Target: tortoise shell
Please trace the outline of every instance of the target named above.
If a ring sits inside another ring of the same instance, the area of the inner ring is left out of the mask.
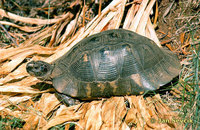
[[[169,82],[179,74],[181,66],[176,56],[169,51],[158,47],[152,40],[128,30],[120,29],[114,29],[95,34],[88,37],[79,42],[67,53],[50,65],[48,63],[40,61],[31,61],[27,66],[27,71],[32,75],[42,79],[51,79],[54,87],[59,93],[74,98],[84,100],[88,100],[103,97],[107,97],[119,95],[128,95],[139,94],[148,90],[155,90]]]

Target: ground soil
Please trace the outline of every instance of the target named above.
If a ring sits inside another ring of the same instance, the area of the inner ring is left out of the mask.
[[[172,0],[161,0],[159,3],[159,12],[157,26],[156,32],[161,43],[164,43],[163,46],[166,46],[173,51],[178,54],[180,59],[186,58],[189,53],[190,48],[188,47],[184,48],[184,50],[181,50],[181,46],[184,46],[185,43],[190,34],[189,35],[190,31],[196,30],[196,32],[194,36],[194,38],[199,39],[200,31],[199,25],[200,13],[200,9],[198,4],[188,0],[184,0],[176,1],[174,3],[170,9],[168,14],[166,16],[165,14],[172,3]]]

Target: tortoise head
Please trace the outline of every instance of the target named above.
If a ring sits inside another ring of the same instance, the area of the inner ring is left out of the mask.
[[[49,80],[51,75],[52,69],[53,71],[53,66],[50,64],[43,61],[33,61],[29,62],[26,66],[26,69],[28,73],[32,76],[34,76],[39,79],[42,80]]]

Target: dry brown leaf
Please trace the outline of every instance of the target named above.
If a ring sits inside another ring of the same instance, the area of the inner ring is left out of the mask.
[[[41,54],[45,55],[43,54],[49,55],[53,53],[56,48],[51,48],[43,47],[38,45],[35,45],[31,46],[26,46],[28,47],[21,46],[17,48],[1,49],[0,52],[1,57],[0,58],[0,62],[7,60],[8,60],[12,59],[10,58],[17,55],[28,51],[32,51],[33,53],[41,55]]]
[[[0,9],[0,16],[12,19],[18,21],[25,23],[34,24],[38,25],[51,24],[56,23],[62,20],[67,18],[68,16],[69,18],[69,13],[66,14],[58,17],[54,19],[44,19],[30,18],[24,17],[8,12],[4,11],[6,10]]]
[[[22,63],[26,57],[35,53],[34,51],[26,51],[28,52],[23,52],[8,59],[11,61],[8,62],[3,64],[0,68],[0,74],[6,74],[10,72],[16,68],[20,63]]]
[[[2,118],[5,118],[7,115],[8,115],[18,118],[22,117],[26,114],[22,111],[17,111],[19,110],[14,111],[7,108],[6,108],[2,110],[1,109],[1,114]],[[4,116],[5,116],[5,117],[4,117]]]
[[[5,21],[0,21],[0,24],[5,25],[7,25],[15,27],[23,31],[28,32],[34,32],[39,30],[40,28],[41,30],[41,26],[34,27],[22,26],[16,25],[16,24]]]
[[[36,129],[37,126],[39,122],[39,116],[35,115],[31,115],[28,119],[23,127],[23,129],[27,130],[30,129]]]
[[[127,1],[128,0],[123,0],[120,4],[116,6],[116,13],[118,13],[114,15],[116,16],[112,18],[114,19],[110,20],[110,22],[107,28],[110,29],[118,29],[121,23],[122,18],[124,14],[125,5]]]
[[[141,35],[145,36],[145,29],[147,24],[148,18],[149,20],[150,11],[151,11],[154,4],[156,0],[150,0],[150,1],[144,12],[145,13],[141,13],[143,14],[137,27],[136,32]]]
[[[55,109],[58,104],[60,104],[60,101],[56,98],[55,94],[45,93],[43,94],[42,95],[42,96],[38,104],[35,105],[37,106],[35,106],[37,110],[42,112],[45,117],[54,109]]]
[[[62,45],[66,39],[73,33],[74,30],[75,32],[76,20],[76,19],[72,20],[67,26],[65,32],[61,37],[59,41],[61,42]]]
[[[18,80],[22,79],[27,76],[28,76],[28,74],[25,69],[25,66],[27,65],[23,64],[21,66],[13,72],[8,74],[5,78],[1,78],[0,81],[0,85],[3,85],[14,80]]]
[[[5,95],[2,95],[1,99],[0,97],[0,110],[4,110],[7,106],[13,105],[17,105],[19,103],[27,100],[32,98],[32,95],[16,95],[16,93],[13,97],[11,94],[9,96]],[[11,114],[10,113],[14,113],[15,111],[14,112],[9,109],[6,109],[12,111],[7,115],[13,115],[13,116],[18,118],[19,117],[21,116],[18,116]]]
[[[149,38],[155,42],[159,47],[162,47],[158,38],[156,34],[155,30],[151,21],[150,18],[148,18],[147,27],[148,30],[150,35],[147,37]]]
[[[126,113],[126,107],[124,102],[124,98],[122,97],[113,97],[109,99],[103,103],[102,110],[102,119],[103,123],[102,125],[102,129],[118,129],[120,126],[121,122],[124,117]]]
[[[47,124],[47,115],[57,107],[60,102],[58,100],[55,96],[54,94],[52,94],[46,93],[42,95],[41,99],[37,102],[36,101],[35,108],[29,108],[31,111],[29,115],[29,118],[27,119],[25,124],[23,128],[26,129],[38,128],[40,129]]]
[[[81,116],[81,114],[77,113],[74,112],[74,108],[76,108],[76,106],[68,107],[68,108],[64,105],[62,105],[57,111],[59,112],[50,120],[49,121],[43,128],[43,130],[45,130],[57,125],[60,124],[67,122],[67,121],[70,122],[79,120]]]
[[[130,130],[130,127],[124,122],[123,122],[120,127],[119,129],[122,130]]]
[[[182,46],[184,44],[185,36],[185,32],[184,32],[180,34],[180,39]]]
[[[139,9],[136,14],[133,20],[132,21],[129,29],[135,32],[136,32],[136,30],[139,24],[141,18],[143,14],[149,0],[143,0],[141,4],[140,5]],[[143,26],[145,26],[144,24]]]
[[[22,47],[15,48],[1,49],[0,50],[0,54],[1,58],[0,56],[0,62],[7,60],[9,57],[13,56],[22,52],[28,50],[32,49],[34,47],[29,47],[25,48],[21,46]]]
[[[0,90],[2,93],[7,93],[11,92],[18,93],[33,93],[33,94],[37,93],[41,93],[43,91],[39,91],[36,89],[34,89],[30,87],[24,86],[16,86],[12,85],[14,86],[10,85],[5,85],[1,87]]]
[[[84,116],[81,117],[78,123],[79,124],[81,124],[79,125],[83,127],[81,127],[77,126],[77,128],[94,129],[100,129],[101,126],[103,122],[102,123],[101,110],[101,106],[102,106],[101,102],[94,102],[92,103],[91,104],[88,109],[84,109],[86,110]]]
[[[138,10],[138,6],[140,6],[136,4],[132,4],[131,8],[129,9],[127,14],[126,15],[126,16],[123,26],[124,29],[129,29],[131,25],[132,21],[133,20],[135,15]]]
[[[130,127],[135,127],[136,126],[138,122],[136,116],[138,111],[136,111],[138,110],[133,107],[129,109],[126,116],[125,120],[126,124]]]

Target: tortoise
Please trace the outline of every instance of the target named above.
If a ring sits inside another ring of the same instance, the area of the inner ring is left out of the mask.
[[[65,104],[72,105],[77,104],[79,100],[81,101],[98,99],[104,97],[134,95],[142,94],[143,92],[155,90],[168,83],[179,74],[181,67],[180,63],[176,55],[175,55],[170,51],[159,47],[151,40],[134,32],[123,29],[112,29],[92,35],[82,40],[72,47],[68,52],[51,64],[41,61],[32,61],[27,64],[26,69],[29,74],[36,77],[41,80],[45,80],[52,81],[57,93],[58,98],[63,100]]]

